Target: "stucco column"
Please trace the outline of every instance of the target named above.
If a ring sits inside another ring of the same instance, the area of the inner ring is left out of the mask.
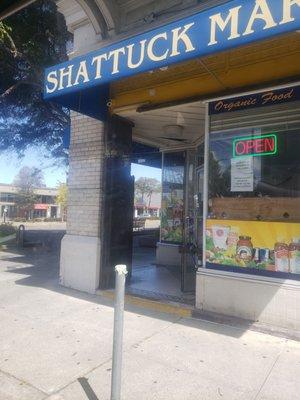
[[[72,111],[71,116],[71,140],[69,160],[68,195],[67,222],[67,232],[62,241],[61,248],[60,271],[60,283],[65,286],[91,293],[95,292],[99,285],[100,261],[100,252],[101,248],[100,237],[100,231],[102,200],[103,191],[102,186],[102,174],[104,155],[104,123],[100,121]]]

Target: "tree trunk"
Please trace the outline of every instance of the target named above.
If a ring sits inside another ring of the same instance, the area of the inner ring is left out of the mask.
[[[152,194],[153,193],[152,190],[149,194],[148,208],[149,209],[150,209]]]

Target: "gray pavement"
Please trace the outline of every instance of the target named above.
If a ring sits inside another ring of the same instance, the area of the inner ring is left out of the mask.
[[[111,300],[97,296],[93,296],[60,287],[58,281],[59,241],[63,232],[54,231],[39,234],[51,245],[20,251],[13,248],[0,252],[0,400],[110,400],[110,390],[113,311]],[[217,400],[294,400],[299,398],[300,388],[300,343],[252,331],[195,319],[179,317],[143,309],[136,306],[126,306],[125,323],[123,381],[122,400]]]

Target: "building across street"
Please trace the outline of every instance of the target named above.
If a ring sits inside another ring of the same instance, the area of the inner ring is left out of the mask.
[[[42,188],[37,188],[33,190],[36,197],[36,201],[31,212],[30,211],[29,219],[40,218],[38,219],[50,218],[57,219],[61,217],[61,213],[60,206],[56,202],[56,197],[58,193],[57,189],[44,187]],[[0,215],[3,221],[5,215],[5,219],[11,220],[20,217],[25,217],[16,205],[18,197],[18,187],[13,185],[0,183]]]
[[[159,217],[160,213],[161,205],[161,193],[154,193],[150,196],[146,195],[143,200],[141,197],[135,198],[134,203],[134,217],[150,216],[155,217]]]

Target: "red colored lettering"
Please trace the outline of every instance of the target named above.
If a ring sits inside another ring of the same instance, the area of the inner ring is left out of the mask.
[[[260,137],[257,136],[252,138],[244,138],[246,139],[241,138],[236,140],[234,146],[234,153],[236,156],[251,155],[261,155],[274,154],[277,150],[276,135],[272,134],[273,135],[268,135]]]
[[[237,155],[241,155],[246,154],[246,151],[245,142],[241,141],[239,142],[237,142],[235,146],[235,151]]]
[[[255,140],[247,140],[246,143],[246,154],[253,154],[253,150],[255,149]]]
[[[273,137],[269,138],[266,138],[265,141],[265,151],[269,152],[273,152],[275,149],[275,141]]]
[[[256,139],[255,152],[257,153],[261,153],[265,151],[265,140],[263,139]]]

